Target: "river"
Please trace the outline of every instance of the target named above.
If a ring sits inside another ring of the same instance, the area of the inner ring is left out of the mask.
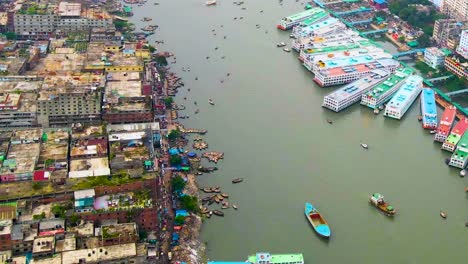
[[[143,16],[151,16],[160,27],[149,40],[165,40],[164,44],[157,47],[162,51],[170,51],[176,53],[177,63],[170,65],[187,83],[175,100],[188,106],[181,114],[189,114],[191,118],[182,122],[188,127],[201,128],[209,130],[205,137],[211,149],[225,151],[225,160],[218,164],[219,172],[198,177],[200,186],[221,185],[223,192],[230,193],[230,201],[238,205],[240,210],[225,210],[226,216],[207,219],[202,230],[202,240],[208,242],[207,256],[214,260],[245,260],[247,255],[260,251],[275,253],[303,252],[307,263],[465,263],[468,256],[468,228],[463,226],[468,219],[468,197],[463,190],[468,181],[458,176],[459,171],[445,166],[444,161],[450,154],[440,151],[440,144],[433,143],[432,136],[422,129],[417,119],[420,102],[416,102],[401,121],[387,119],[358,104],[338,114],[321,108],[323,96],[334,88],[319,88],[312,80],[313,76],[300,65],[295,52],[287,53],[276,47],[276,42],[289,41],[288,32],[280,32],[274,27],[280,18],[302,10],[302,3],[286,0],[282,6],[276,1],[259,0],[246,2],[243,6],[234,5],[231,1],[219,0],[217,6],[206,7],[203,0],[168,1],[159,0],[159,6],[150,0],[144,7],[135,7],[133,21],[141,28]],[[328,241],[320,240],[307,223],[303,213],[305,201],[310,201],[322,212],[332,228],[332,238]],[[368,204],[368,196],[374,192],[381,192],[398,211],[394,219],[386,217]],[[231,184],[231,179],[244,176],[245,182],[235,185]],[[438,212],[443,209],[449,214],[446,220],[440,218]],[[365,152],[360,146],[360,141],[369,144],[369,150]],[[199,114],[194,116],[194,99],[198,102]],[[207,104],[210,97],[216,102],[215,107]],[[183,72],[181,67],[191,67],[191,72]],[[327,124],[327,117],[334,121],[333,125]]]

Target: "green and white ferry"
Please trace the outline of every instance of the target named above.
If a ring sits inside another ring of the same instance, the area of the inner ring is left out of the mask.
[[[248,257],[247,263],[256,264],[304,264],[304,259],[302,254],[272,254],[265,252],[261,252],[255,254]]]

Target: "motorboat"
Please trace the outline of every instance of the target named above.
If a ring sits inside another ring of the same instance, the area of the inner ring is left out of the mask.
[[[239,183],[243,181],[243,178],[235,178],[237,179],[233,179],[232,182],[234,184]]]
[[[217,1],[215,0],[211,0],[213,1],[206,1],[205,5],[208,6],[216,5],[217,3]]]
[[[291,52],[291,49],[287,48],[283,48],[283,51],[287,52]]]
[[[282,47],[286,46],[286,43],[282,42],[278,43],[277,42],[277,47]]]
[[[460,172],[460,176],[463,177],[466,175],[466,170],[461,170]]]
[[[368,149],[368,145],[365,143],[360,143],[361,147],[365,149]]]
[[[325,219],[323,217],[313,205],[307,202],[305,204],[305,214],[307,219],[315,231],[318,235],[325,238],[329,238],[331,235],[331,231],[329,226]]]
[[[445,219],[447,218],[447,213],[443,211],[440,211],[440,216]]]
[[[211,99],[209,99],[209,104],[211,105],[215,105],[214,101]]]
[[[382,194],[378,193],[375,193],[370,196],[370,201],[372,205],[373,205],[383,212],[388,216],[393,216],[396,212],[396,210],[384,200],[384,196]]]

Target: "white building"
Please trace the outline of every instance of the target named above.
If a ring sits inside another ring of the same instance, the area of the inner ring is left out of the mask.
[[[444,13],[448,14],[451,18],[454,18],[460,20],[468,20],[468,0],[444,0],[442,9]]]
[[[466,30],[463,30],[461,35],[459,45],[456,50],[458,54],[459,54],[466,59],[468,59],[468,29],[464,29]]]
[[[435,69],[444,65],[445,55],[446,54],[436,47],[425,48],[427,49],[424,52],[424,60],[426,64]]]

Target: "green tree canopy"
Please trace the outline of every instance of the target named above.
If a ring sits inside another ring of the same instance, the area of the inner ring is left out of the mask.
[[[198,210],[198,201],[196,197],[195,196],[191,196],[187,195],[182,197],[181,198],[181,204],[182,208],[187,210],[188,211],[193,212],[197,212]]]
[[[184,179],[179,175],[177,175],[171,179],[171,184],[173,191],[180,191],[184,189],[186,185],[186,183]]]
[[[170,163],[172,166],[176,166],[181,165],[182,162],[182,158],[178,155],[173,155],[171,156],[170,157]]]
[[[181,133],[179,129],[174,129],[176,130],[171,130],[168,135],[168,139],[172,141],[173,141],[180,137],[181,135]]]
[[[175,222],[177,225],[181,225],[185,223],[185,217],[181,215],[175,217]]]
[[[171,97],[167,97],[163,99],[165,100],[164,101],[166,108],[170,109],[172,108],[173,98]]]

